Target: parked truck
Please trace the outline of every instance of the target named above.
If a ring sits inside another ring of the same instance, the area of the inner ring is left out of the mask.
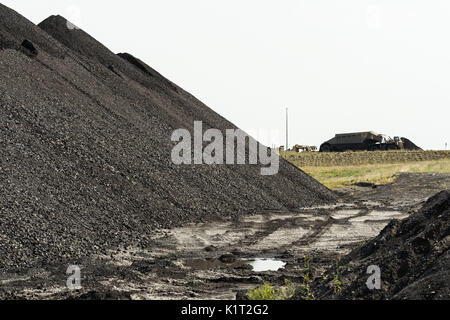
[[[353,151],[359,151],[366,150],[370,151],[381,150],[395,150],[404,149],[404,144],[402,138],[398,137],[392,138],[388,136],[370,131],[366,132],[361,132],[336,134],[335,137],[323,143],[320,147],[320,152]]]

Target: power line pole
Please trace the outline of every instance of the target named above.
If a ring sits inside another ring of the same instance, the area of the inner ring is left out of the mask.
[[[288,140],[288,130],[289,128],[288,115],[289,117],[288,112],[288,108],[286,108],[286,150],[288,150],[288,145],[289,147]]]

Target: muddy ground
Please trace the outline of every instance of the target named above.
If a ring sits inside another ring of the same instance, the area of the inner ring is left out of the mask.
[[[266,282],[281,285],[286,278],[299,285],[304,275],[304,254],[312,258],[311,269],[317,278],[341,256],[348,253],[351,249],[375,236],[393,219],[402,219],[415,212],[426,199],[442,189],[450,189],[450,174],[408,174],[401,174],[394,183],[388,185],[359,187],[340,191],[341,202],[332,206],[307,208],[293,212],[278,211],[264,212],[239,218],[223,219],[171,229],[154,231],[149,237],[154,244],[154,250],[146,251],[135,248],[121,248],[81,263],[81,290],[69,290],[66,285],[68,264],[46,266],[36,269],[18,270],[14,272],[0,273],[0,298],[53,299],[215,299],[235,299],[236,295]],[[284,267],[276,271],[255,271],[253,266],[256,258],[258,267],[272,267],[277,263]],[[275,259],[269,263],[263,259]]]

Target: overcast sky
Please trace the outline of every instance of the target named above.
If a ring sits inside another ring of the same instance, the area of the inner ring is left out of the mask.
[[[138,57],[204,102],[214,110],[245,130],[279,130],[278,138],[260,137],[262,143],[284,145],[285,107],[290,109],[290,144],[319,145],[336,133],[372,130],[394,136],[405,136],[426,149],[443,149],[446,141],[450,144],[450,1],[376,0],[281,0],[277,1],[247,0],[130,0],[126,1],[58,0],[1,0],[2,3],[16,10],[34,23],[38,23],[50,15],[59,14],[70,20],[115,52],[128,52]]]

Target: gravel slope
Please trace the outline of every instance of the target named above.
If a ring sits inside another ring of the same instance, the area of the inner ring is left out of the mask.
[[[200,221],[216,216],[249,213],[266,209],[295,208],[334,202],[337,196],[313,179],[281,159],[279,175],[260,176],[260,165],[220,166],[174,166],[169,155],[174,144],[169,139],[175,128],[192,128],[194,120],[203,120],[205,128],[229,129],[235,126],[138,59],[126,54],[116,55],[80,29],[68,30],[65,18],[54,15],[37,26],[0,3],[0,166],[0,268],[33,267],[51,262],[68,261],[75,263],[78,258],[95,253],[105,252],[106,248],[130,244],[148,247],[147,235],[157,228],[179,225],[191,221]],[[26,38],[28,45],[21,45]]]

